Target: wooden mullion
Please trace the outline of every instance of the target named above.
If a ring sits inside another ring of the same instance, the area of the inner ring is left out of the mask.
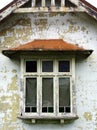
[[[32,0],[32,7],[35,7],[36,3],[36,0]]]
[[[61,0],[61,7],[64,7],[65,5],[65,0]]]
[[[51,7],[55,7],[55,0],[51,0]]]
[[[42,7],[45,7],[45,0],[42,0]]]

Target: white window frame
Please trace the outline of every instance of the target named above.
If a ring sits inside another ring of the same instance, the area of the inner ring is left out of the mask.
[[[40,119],[41,118],[61,118],[59,119],[67,118],[71,118],[76,117],[76,110],[75,95],[75,56],[65,56],[61,58],[59,57],[52,58],[43,56],[43,57],[36,56],[31,57],[27,56],[21,56],[21,86],[20,88],[21,96],[20,111],[20,115],[26,118]],[[54,94],[53,92],[54,100],[54,113],[42,113],[42,77],[44,77],[45,75],[46,79],[48,77],[55,77],[53,78],[54,82]],[[35,113],[26,113],[25,110],[25,95],[26,87],[25,78],[32,77],[37,77],[38,75],[37,82],[37,112]],[[59,113],[59,105],[58,100],[59,102],[59,96],[58,81],[58,77],[70,77],[70,100],[71,104],[70,109],[71,107],[71,112],[69,113]],[[25,61],[29,61],[27,60],[31,61],[32,60],[37,61],[37,73],[31,74],[33,73],[26,73],[25,70]],[[42,72],[41,74],[41,69],[39,68],[43,68],[41,66],[42,61],[44,61],[45,60],[52,60],[54,64],[53,71],[53,72],[46,73],[48,72]],[[58,72],[58,61],[60,61],[61,60],[69,60],[70,62],[70,72]]]

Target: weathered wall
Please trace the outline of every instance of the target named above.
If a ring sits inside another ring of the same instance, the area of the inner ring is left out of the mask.
[[[94,51],[91,56],[86,59],[77,59],[76,62],[76,98],[77,110],[77,114],[80,118],[74,122],[65,124],[64,125],[58,124],[29,124],[17,118],[17,117],[19,110],[19,99],[20,101],[19,94],[19,84],[20,70],[19,66],[20,64],[18,60],[13,60],[6,57],[1,54],[0,55],[0,130],[44,130],[42,129],[49,130],[97,130],[97,78],[96,80],[97,74],[97,68],[96,70],[97,62],[97,48],[96,44],[97,40],[97,21],[96,21],[89,16],[83,13],[69,13],[63,14],[65,13],[59,14],[54,13],[52,14],[41,14],[35,13],[37,14],[15,14],[10,17],[1,23],[0,24],[0,53],[3,49],[7,48],[17,46],[20,44],[23,44],[34,39],[62,39],[69,42],[78,44],[83,47],[87,49],[93,49]]]

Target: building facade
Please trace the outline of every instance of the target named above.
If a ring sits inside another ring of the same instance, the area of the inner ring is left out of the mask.
[[[97,68],[96,70],[97,62],[97,48],[96,44],[97,40],[97,21],[92,17],[83,11],[81,7],[79,12],[78,9],[80,8],[74,10],[75,6],[77,6],[77,0],[76,4],[70,6],[73,6],[73,10],[69,7],[69,11],[65,11],[61,10],[57,11],[52,8],[55,11],[50,11],[48,10],[43,12],[42,8],[40,13],[39,10],[34,13],[30,11],[26,11],[22,8],[16,9],[14,13],[3,19],[0,23],[0,89],[0,130],[53,130],[97,130],[97,86]],[[55,3],[52,1],[53,5]],[[29,5],[24,5],[25,7]]]

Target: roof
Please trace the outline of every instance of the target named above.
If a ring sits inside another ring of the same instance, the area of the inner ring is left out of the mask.
[[[35,51],[41,52],[46,51],[44,52],[53,51],[53,52],[57,51],[62,52],[60,51],[65,52],[79,52],[87,54],[89,54],[93,51],[91,50],[87,50],[82,47],[77,46],[79,45],[69,43],[65,41],[64,41],[61,39],[50,39],[46,40],[42,39],[40,40],[35,40],[25,44],[19,46],[14,48],[12,48],[5,50],[2,51],[3,54],[10,57],[11,56],[14,54],[18,53],[19,54],[21,52],[37,52]]]
[[[4,7],[3,5],[2,8],[0,10],[0,22],[2,20],[10,14],[16,9],[23,5],[30,0],[9,0],[8,4],[6,6],[6,3]],[[1,0],[1,2],[2,2],[2,1]]]
[[[91,2],[88,1],[90,0],[80,0],[80,5],[84,8],[86,13],[87,13],[91,16],[97,20],[97,4],[94,6],[95,5]],[[97,1],[95,2],[97,3]]]
[[[23,45],[21,45],[17,47],[9,49],[10,50],[17,51],[22,50],[20,51],[25,50],[45,50],[43,51],[50,50],[54,50],[52,51],[56,50],[54,51],[59,50],[61,50],[59,51],[64,50],[75,50],[73,51],[78,50],[85,50],[81,47],[79,47],[76,45],[71,44],[64,41],[60,39],[52,39],[46,40],[42,39],[44,40],[35,40],[30,42]]]
[[[6,6],[6,3],[4,7],[3,5],[0,11],[0,22],[2,20],[10,14],[14,12],[18,13],[17,12],[16,10],[20,8],[18,7],[20,7],[27,3],[29,0],[9,0],[8,4]],[[84,11],[93,17],[97,19],[97,10],[96,5],[95,7],[93,3],[92,5],[89,1],[89,0],[69,0],[70,1],[74,4],[80,7],[83,7],[83,11]],[[30,11],[34,12],[35,10],[36,9],[29,8],[29,10],[28,9],[24,10],[25,11],[29,11],[30,10]],[[79,10],[76,10],[76,8],[72,10],[71,7],[69,11],[77,11],[81,11],[80,8],[77,9]],[[64,11],[68,11],[68,9],[63,10],[65,9],[62,10]],[[79,1],[79,5],[78,2],[78,1]],[[46,8],[45,11],[47,10]]]

